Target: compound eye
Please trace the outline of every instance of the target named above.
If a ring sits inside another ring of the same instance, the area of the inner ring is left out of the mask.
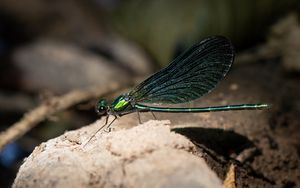
[[[106,113],[107,112],[107,108],[103,106],[101,106],[96,109],[97,114],[102,115]]]
[[[107,113],[107,108],[108,110],[107,104],[105,100],[101,100],[97,103],[96,107],[96,111],[98,115],[103,115]]]

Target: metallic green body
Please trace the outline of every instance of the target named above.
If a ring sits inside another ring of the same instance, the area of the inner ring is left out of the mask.
[[[117,112],[118,111],[122,111],[128,107],[129,103],[129,100],[128,102],[122,94],[121,96],[120,96],[113,102],[111,106],[112,110]]]

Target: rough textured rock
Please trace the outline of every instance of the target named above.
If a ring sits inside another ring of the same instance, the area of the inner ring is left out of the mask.
[[[114,131],[109,133],[99,133],[90,142],[85,145],[86,142],[98,127],[102,125],[103,119],[90,126],[74,131],[68,132],[61,136],[43,143],[35,149],[31,155],[25,161],[18,173],[13,186],[14,188],[23,187],[132,187],[221,187],[221,181],[211,169],[210,169],[202,158],[192,154],[196,149],[194,145],[187,139],[183,136],[170,131],[169,121],[149,121],[132,129]]]

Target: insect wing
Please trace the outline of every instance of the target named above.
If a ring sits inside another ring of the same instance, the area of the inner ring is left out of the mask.
[[[226,74],[229,70],[234,59],[234,51],[233,46],[227,38],[217,36],[215,37],[211,37],[204,40],[199,43],[194,45],[175,59],[165,68],[154,74],[134,88],[129,94],[136,102],[145,103],[167,103],[172,104],[185,103],[196,99],[210,92]]]

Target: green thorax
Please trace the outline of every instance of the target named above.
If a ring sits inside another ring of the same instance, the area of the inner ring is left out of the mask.
[[[114,111],[121,111],[127,108],[129,104],[129,101],[125,99],[125,96],[123,95],[119,96],[112,104],[112,106],[111,106]]]

